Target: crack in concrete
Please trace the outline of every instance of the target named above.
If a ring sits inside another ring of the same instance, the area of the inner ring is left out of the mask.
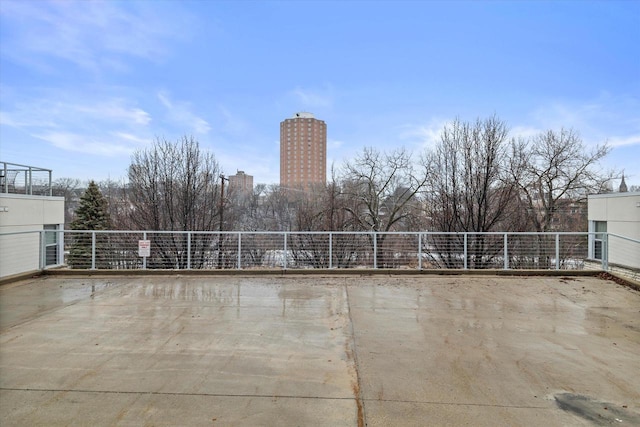
[[[348,285],[345,284],[344,287],[346,298],[351,337],[352,337],[352,356],[354,365],[356,380],[355,384],[352,385],[352,389],[356,400],[357,410],[357,417],[358,427],[364,427],[367,425],[366,420],[364,400],[362,397],[361,386],[361,381],[359,373],[359,369],[356,338],[354,328],[354,323],[352,319]]]
[[[317,396],[305,396],[262,394],[240,394],[206,393],[170,392],[146,391],[125,391],[103,390],[65,389],[4,388],[0,386],[0,391],[47,392],[58,393],[62,392],[73,393],[116,394],[147,395],[170,396],[190,396],[213,397],[247,398],[286,399],[308,399],[327,400],[348,401],[353,400],[353,396],[341,397]],[[546,406],[508,405],[477,403],[463,402],[429,401],[394,399],[369,399],[360,397],[363,403],[368,402],[409,403],[432,405],[488,407],[518,409],[534,409],[549,410],[554,408]]]
[[[353,400],[353,396],[341,397],[317,396],[302,396],[286,395],[264,394],[240,394],[208,393],[169,392],[149,391],[125,391],[103,390],[64,389],[40,389],[26,388],[22,389],[16,388],[8,388],[0,387],[0,391],[32,392],[71,393],[106,394],[144,395],[167,396],[190,396],[213,397],[247,398],[286,399],[304,399],[327,400],[349,401]]]

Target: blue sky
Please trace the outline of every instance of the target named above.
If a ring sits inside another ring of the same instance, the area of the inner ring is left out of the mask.
[[[299,111],[310,111],[328,124],[328,160],[338,165],[362,151],[365,146],[387,149],[403,146],[418,154],[436,141],[443,126],[454,119],[473,120],[495,114],[509,124],[512,135],[528,137],[546,129],[575,128],[588,146],[607,141],[613,148],[604,166],[626,170],[627,183],[640,185],[640,1],[411,1],[407,2],[329,1],[254,2],[250,1],[0,1],[0,160],[54,169],[54,178],[115,179],[125,178],[132,151],[147,147],[157,136],[172,140],[191,134],[206,148],[212,150],[227,175],[239,169],[253,175],[256,183],[279,182],[279,122]]]

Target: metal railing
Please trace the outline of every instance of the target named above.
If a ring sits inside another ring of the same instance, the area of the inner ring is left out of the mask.
[[[201,270],[234,269],[411,269],[415,270],[448,269],[480,270],[485,269],[518,270],[571,270],[596,269],[606,271],[620,266],[634,272],[640,271],[640,241],[609,233],[510,233],[504,232],[482,233],[397,232],[389,233],[359,232],[238,232],[160,231],[91,231],[45,230],[33,232],[0,233],[1,276],[6,276],[10,266],[20,263],[31,269],[44,269],[54,265],[75,269],[133,270],[138,269]],[[600,245],[596,257],[592,247],[596,237]],[[143,253],[146,241],[148,253]]]
[[[22,194],[29,195],[52,196],[52,170],[31,166],[0,161],[0,193]]]
[[[611,233],[607,233],[605,237],[607,251],[603,251],[603,271],[619,273],[635,280],[640,281],[640,241],[623,236]]]

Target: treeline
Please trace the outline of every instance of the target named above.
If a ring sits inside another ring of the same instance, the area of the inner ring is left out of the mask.
[[[606,191],[606,185],[618,173],[600,169],[600,162],[610,150],[606,144],[588,148],[575,131],[564,129],[547,131],[529,139],[509,137],[507,124],[495,116],[473,122],[456,121],[444,127],[438,142],[421,153],[413,153],[405,149],[385,151],[365,147],[355,158],[333,168],[329,182],[310,189],[284,188],[277,185],[258,184],[248,193],[222,184],[222,171],[213,153],[203,150],[195,139],[186,136],[175,142],[157,139],[152,146],[133,154],[126,184],[109,181],[97,184],[105,199],[110,228],[123,230],[280,231],[436,231],[452,232],[529,231],[586,231],[586,195]],[[55,182],[54,194],[67,198],[67,224],[73,222],[82,190],[78,180],[66,178]]]

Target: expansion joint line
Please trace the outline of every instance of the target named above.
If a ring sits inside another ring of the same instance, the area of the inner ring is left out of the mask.
[[[222,393],[207,393],[185,392],[165,392],[144,390],[138,391],[99,390],[79,389],[72,389],[68,388],[62,389],[44,388],[40,389],[30,388],[22,388],[0,387],[0,391],[29,392],[75,393],[96,394],[140,395],[166,396],[213,397],[247,398],[274,399],[294,399],[340,401],[352,401],[353,397],[308,396],[303,395],[299,396],[293,395],[263,394],[256,394],[238,393],[234,394]]]
[[[352,340],[352,353],[356,379],[356,383],[353,390],[357,406],[357,417],[358,427],[363,427],[367,426],[366,419],[364,401],[362,397],[362,386],[360,376],[360,369],[358,359],[357,345],[353,319],[352,318],[348,284],[344,283],[344,287],[347,304],[348,315],[350,326],[350,332]]]

